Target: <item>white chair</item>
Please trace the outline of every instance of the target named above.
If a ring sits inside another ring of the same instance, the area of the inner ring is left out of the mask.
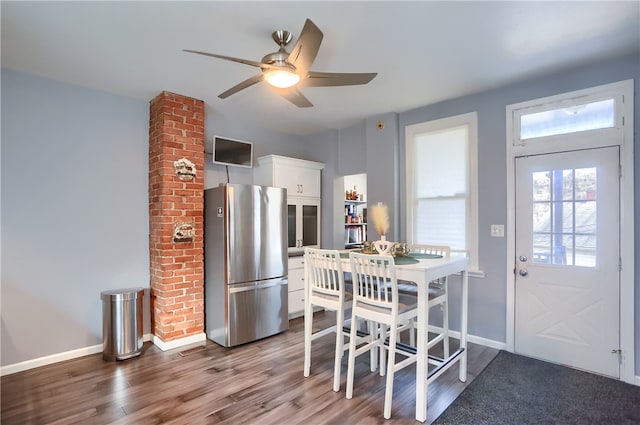
[[[341,360],[344,352],[347,348],[344,344],[344,339],[346,335],[343,330],[345,322],[345,311],[351,307],[352,295],[350,288],[345,290],[346,285],[338,251],[321,249],[305,248],[305,259],[304,263],[305,271],[305,326],[304,330],[305,342],[304,373],[305,378],[310,375],[311,361],[311,342],[332,332],[336,332],[333,390],[337,392],[340,388]],[[321,307],[336,312],[336,324],[313,334],[313,306]]]
[[[449,330],[448,297],[447,276],[430,282],[429,287],[429,308],[440,306],[443,317],[443,325],[437,336],[428,341],[427,348],[430,349],[437,344],[442,341],[443,343],[444,358],[448,358],[450,353],[449,346]],[[446,259],[450,258],[451,250],[449,246],[433,245],[415,244],[411,246],[411,252],[423,254],[439,255]],[[398,284],[398,290],[400,294],[411,295],[417,295],[417,288],[415,284],[410,282],[400,281]],[[415,337],[412,329],[410,344],[415,346],[414,341]]]
[[[393,387],[393,381],[395,372],[415,362],[415,354],[404,351],[398,352],[406,358],[396,363],[398,335],[401,324],[414,319],[417,315],[416,297],[399,297],[393,257],[385,255],[373,255],[354,253],[350,253],[350,259],[353,283],[352,323],[356,323],[358,319],[364,319],[375,322],[381,326],[378,333],[374,327],[368,330],[377,337],[357,347],[355,330],[352,326],[349,347],[346,398],[351,400],[353,393],[355,366],[355,357],[367,351],[374,351],[380,348],[380,375],[385,376],[385,358],[383,350],[387,349],[388,355],[385,392],[384,417],[388,420],[391,416],[391,410]],[[389,327],[389,339],[388,348],[384,347],[387,336],[387,327]]]

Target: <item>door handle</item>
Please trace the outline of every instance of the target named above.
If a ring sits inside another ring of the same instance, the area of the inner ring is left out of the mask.
[[[231,294],[250,291],[254,291],[273,287],[277,286],[281,286],[289,282],[285,280],[276,280],[272,281],[259,282],[251,285],[242,286],[228,285],[228,290],[229,294]]]
[[[519,275],[524,277],[528,275],[528,271],[525,269],[520,269],[519,271]]]

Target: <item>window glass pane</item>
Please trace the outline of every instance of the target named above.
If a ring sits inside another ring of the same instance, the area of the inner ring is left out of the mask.
[[[288,247],[293,248],[291,247],[296,247],[296,205],[289,204],[287,207],[288,214],[287,212],[288,234]]]
[[[563,233],[574,233],[573,211],[574,207],[573,202],[561,202],[557,203],[560,210],[555,213],[562,215],[561,225],[559,230]]]
[[[596,261],[596,237],[597,215],[596,192],[596,167],[586,169],[552,170],[532,173],[533,183],[533,220],[532,224],[533,240],[533,262],[561,265],[595,267]],[[550,198],[550,202],[536,200],[540,198]]]
[[[305,205],[302,207],[303,217],[303,246],[317,245],[318,243],[317,226],[318,228],[318,207],[314,205]]]
[[[546,171],[542,172],[536,172],[532,173],[534,189],[533,192],[533,201],[547,201],[551,200],[551,184],[550,173]]]
[[[561,185],[562,189],[562,200],[574,200],[574,174],[573,170],[562,170],[562,181]]]
[[[416,176],[416,198],[443,196],[449,196],[466,193],[467,189],[467,166],[468,162],[467,147],[468,127],[464,126],[446,130],[426,133],[416,136],[416,163],[414,168]]]
[[[534,203],[533,208],[533,230],[535,233],[542,232],[551,232],[551,204],[547,202],[541,202],[539,203]]]
[[[584,169],[575,169],[575,175],[576,185],[575,192],[576,190],[575,199],[578,200],[596,200],[596,194],[597,181],[596,176],[596,168],[586,168]]]
[[[525,139],[570,133],[582,131],[614,127],[615,123],[615,103],[613,98],[599,101],[530,114],[520,116],[521,131],[520,129],[520,138]]]
[[[549,234],[533,233],[533,261],[536,263],[550,263],[551,259],[551,239]]]
[[[415,235],[414,242],[421,244],[447,245],[454,249],[465,249],[466,245],[466,199],[438,199],[418,200],[415,217]]]
[[[554,238],[553,257],[552,263],[562,265],[574,265],[574,256],[573,258],[574,249],[573,245],[574,237],[571,235],[555,235]]]

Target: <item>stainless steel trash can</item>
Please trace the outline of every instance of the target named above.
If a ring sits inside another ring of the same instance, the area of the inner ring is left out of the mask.
[[[103,291],[101,295],[103,310],[103,359],[108,361],[123,360],[140,355],[143,347],[143,306],[144,288],[129,288],[115,290]]]

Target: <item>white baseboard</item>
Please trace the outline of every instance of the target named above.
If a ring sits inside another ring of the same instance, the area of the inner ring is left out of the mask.
[[[103,351],[103,345],[101,344],[91,346],[54,354],[22,362],[0,367],[0,376],[3,376],[31,369],[43,366],[89,355],[100,353]],[[152,334],[145,334],[143,337],[143,341],[147,342],[152,340]]]
[[[640,386],[640,376],[635,376],[635,384],[636,386]]]
[[[206,335],[203,331],[203,333],[193,335],[183,338],[169,341],[165,342],[156,336],[153,336],[153,343],[159,348],[163,351],[165,351],[177,348],[181,348],[190,345],[202,345],[202,343],[206,341]]]
[[[502,350],[506,350],[506,343],[468,334],[467,341],[473,343],[480,345],[486,346],[492,348]],[[434,326],[429,326],[429,332],[442,333],[442,328]],[[449,330],[449,336],[459,339],[460,337],[460,332]]]

